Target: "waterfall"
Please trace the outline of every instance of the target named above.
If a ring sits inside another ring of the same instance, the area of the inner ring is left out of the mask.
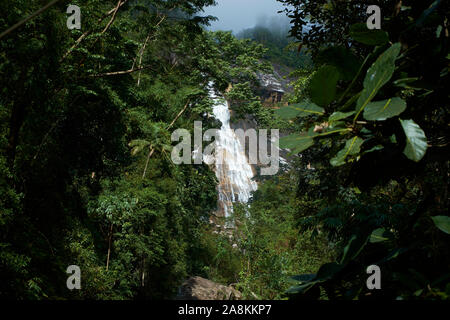
[[[216,138],[216,144],[215,155],[216,159],[215,166],[215,172],[219,182],[218,189],[219,203],[219,207],[221,214],[227,217],[232,213],[234,202],[247,203],[251,197],[251,192],[257,190],[257,183],[251,179],[254,177],[253,169],[248,161],[241,143],[230,126],[230,111],[226,100],[222,96],[218,97],[210,84],[210,97],[214,100],[213,113],[214,117],[223,123]]]

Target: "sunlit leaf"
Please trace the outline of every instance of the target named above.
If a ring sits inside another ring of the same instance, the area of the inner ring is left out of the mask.
[[[300,116],[317,115],[323,115],[325,110],[313,103],[308,101],[303,102],[283,107],[274,112],[283,119],[289,120]]]
[[[375,243],[391,240],[393,237],[392,233],[388,231],[383,228],[379,228],[375,230],[371,233],[370,240],[368,240],[372,243]]]
[[[406,109],[406,102],[400,98],[396,97],[390,99],[374,102],[369,103],[364,110],[364,114],[363,115],[366,120],[376,121],[382,121],[400,114]]]
[[[368,150],[363,152],[362,154],[365,154],[381,150],[384,148],[382,145],[378,145]]]
[[[280,148],[293,150],[292,154],[293,153],[298,153],[303,151],[307,149],[312,146],[314,142],[312,137],[304,134],[293,134],[288,136],[280,138]]]
[[[360,148],[364,141],[364,140],[359,137],[356,136],[346,141],[346,143],[343,149],[338,152],[335,157],[330,160],[331,165],[336,166],[340,166],[344,164],[345,164],[345,159],[350,155],[354,155],[359,153],[360,152]]]
[[[349,117],[355,114],[355,111],[351,111],[353,112],[345,112],[347,113],[339,112],[335,112],[329,116],[329,122],[333,122],[341,120]]]
[[[396,43],[379,56],[378,58],[367,71],[364,81],[364,88],[359,97],[356,106],[357,115],[355,119],[359,114],[377,94],[381,87],[385,85],[391,78],[394,72],[395,68],[395,61],[401,49],[400,43]]]
[[[410,77],[408,78],[404,78],[393,81],[393,84],[398,86],[402,86],[408,83],[410,83],[418,80],[420,78],[414,77]]]
[[[427,148],[427,139],[423,130],[412,120],[405,120],[399,119],[405,133],[406,137],[406,146],[403,153],[410,159],[417,162],[421,160],[424,156],[426,152]]]

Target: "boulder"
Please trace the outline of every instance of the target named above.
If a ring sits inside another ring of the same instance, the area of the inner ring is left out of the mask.
[[[183,284],[179,287],[178,291],[177,300],[240,300],[242,297],[241,293],[237,290],[230,286],[225,286],[201,277],[195,276],[197,277],[192,277],[183,282]]]

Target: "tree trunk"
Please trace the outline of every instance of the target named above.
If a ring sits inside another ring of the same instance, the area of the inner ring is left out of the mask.
[[[27,97],[26,90],[24,87],[25,80],[25,76],[26,72],[22,71],[19,82],[21,85],[16,91],[16,95],[20,98],[13,103],[10,120],[8,142],[6,149],[7,159],[9,168],[12,170],[13,168],[16,155],[16,149],[19,142],[19,134],[25,118],[26,108],[26,101],[24,97]]]
[[[111,250],[111,244],[113,229],[113,224],[111,224],[109,235],[108,242],[108,249],[107,258],[106,267],[106,271],[108,271],[109,267],[110,256]]]

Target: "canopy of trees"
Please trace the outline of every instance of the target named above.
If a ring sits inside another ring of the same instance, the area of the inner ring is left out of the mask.
[[[213,0],[75,0],[71,2],[82,9],[82,30],[67,29],[67,3],[35,0],[4,0],[0,1],[0,177],[0,299],[171,299],[185,277],[197,275],[238,288],[247,299],[450,299],[449,207],[449,22],[450,2],[441,0],[378,0],[382,15],[382,30],[367,30],[366,1],[282,0],[291,23],[287,29],[258,26],[233,36],[231,32],[208,32],[205,27],[213,18],[201,13]],[[217,205],[217,178],[208,165],[173,165],[171,131],[181,127],[193,132],[193,121],[202,120],[204,130],[221,126],[211,115],[213,102],[208,93],[211,81],[217,91],[225,92],[236,116],[253,116],[259,127],[284,130],[280,145],[289,151],[288,163],[273,177],[258,177],[258,188],[248,206],[236,204],[231,219],[235,228],[222,232],[208,222]],[[264,108],[257,94],[257,72],[270,72],[275,65],[291,69],[292,89],[278,110]],[[67,290],[67,266],[78,265],[82,271],[82,290]],[[382,274],[382,290],[369,290],[366,285],[369,265],[380,266]]]
[[[209,81],[214,81],[218,89],[224,90],[230,82],[253,81],[264,51],[262,46],[247,40],[238,40],[226,32],[208,33],[202,26],[212,17],[201,17],[201,9],[213,0],[140,1],[80,1],[72,2],[82,8],[82,30],[69,30],[66,26],[66,4],[61,1],[0,40],[0,62],[1,84],[0,107],[1,152],[0,163],[0,296],[21,299],[91,298],[96,299],[166,298],[173,297],[180,282],[188,275],[201,273],[210,258],[201,244],[201,235],[217,202],[215,173],[206,165],[176,166],[170,160],[170,130],[179,127],[193,130],[193,120],[203,120],[204,127],[218,125],[206,114],[212,110],[207,87]],[[42,7],[42,1],[1,1],[0,30],[4,30]],[[77,264],[83,272],[83,290],[70,292],[66,286],[66,267]]]

